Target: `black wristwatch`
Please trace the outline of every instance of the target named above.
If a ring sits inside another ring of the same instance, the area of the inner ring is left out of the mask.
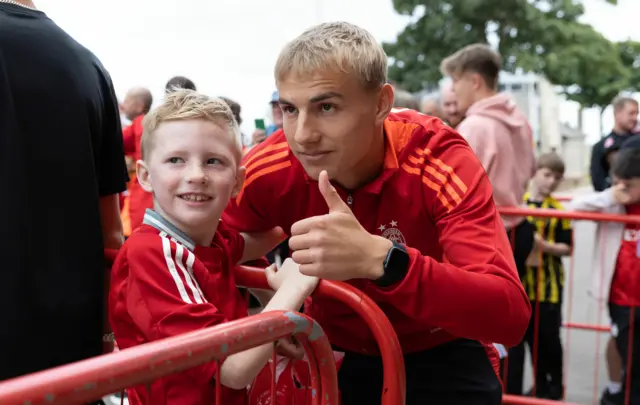
[[[382,287],[388,287],[404,279],[408,271],[410,259],[405,246],[396,242],[392,242],[393,245],[388,252],[383,264],[384,272],[382,276],[374,281],[375,284]]]

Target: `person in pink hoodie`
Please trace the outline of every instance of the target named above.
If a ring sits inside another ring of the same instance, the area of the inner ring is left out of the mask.
[[[474,44],[463,48],[442,61],[441,68],[444,75],[452,78],[452,89],[455,94],[458,109],[465,112],[465,118],[456,129],[468,142],[485,169],[492,184],[495,203],[498,207],[522,205],[523,197],[529,182],[535,172],[534,146],[531,128],[524,114],[520,112],[509,95],[497,91],[499,73],[501,68],[501,56],[486,44]],[[524,217],[502,217],[507,232],[512,232],[515,239],[514,254],[519,271],[523,271],[527,257],[533,245],[533,231]]]

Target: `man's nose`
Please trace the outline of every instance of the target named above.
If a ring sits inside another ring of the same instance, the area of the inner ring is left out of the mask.
[[[297,143],[302,145],[307,144],[317,143],[320,139],[320,132],[316,128],[316,124],[315,119],[312,115],[305,112],[300,112],[298,116],[295,134],[294,139]]]

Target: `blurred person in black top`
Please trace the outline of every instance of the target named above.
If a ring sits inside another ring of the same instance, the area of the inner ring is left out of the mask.
[[[631,136],[640,136],[635,133],[635,129],[637,125],[639,108],[638,102],[634,99],[630,97],[618,97],[612,101],[614,116],[614,127],[611,133],[593,145],[591,156],[590,172],[592,184],[595,191],[602,191],[611,186],[611,179],[609,173],[611,165],[609,160],[605,158],[605,150],[615,144],[619,144],[627,139]]]
[[[123,240],[117,195],[125,189],[126,175],[118,105],[110,77],[98,59],[61,29],[28,0],[13,4],[0,1],[0,188],[6,195],[0,201],[0,253],[2,257],[0,294],[0,380],[7,379],[99,355],[103,352],[105,318],[105,271],[104,248],[118,248]]]
[[[534,247],[527,260],[522,282],[531,302],[532,314],[523,342],[509,350],[507,374],[507,393],[522,395],[525,343],[529,348],[532,358],[537,357],[535,368],[535,387],[526,395],[555,400],[563,399],[563,351],[560,335],[562,308],[562,303],[565,275],[561,257],[571,253],[572,239],[571,224],[569,220],[553,218],[539,218],[527,217],[536,230]],[[524,201],[531,208],[554,209],[563,210],[562,204],[551,196],[562,180],[566,166],[561,157],[554,153],[547,153],[540,156],[537,161],[537,169],[531,183],[531,191],[525,194]],[[536,335],[538,343],[535,347]]]

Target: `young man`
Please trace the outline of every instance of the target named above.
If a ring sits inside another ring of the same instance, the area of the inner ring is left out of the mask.
[[[392,113],[393,89],[387,82],[387,56],[370,33],[349,23],[326,23],[313,27],[285,46],[278,59],[275,74],[285,126],[246,155],[247,178],[243,189],[223,216],[229,225],[245,232],[258,232],[280,227],[291,237],[289,244],[302,273],[326,279],[346,281],[372,298],[386,313],[394,327],[404,351],[407,370],[407,404],[437,403],[478,405],[501,404],[501,386],[496,374],[497,354],[493,346],[479,342],[518,343],[526,330],[530,313],[530,304],[517,275],[509,244],[493,202],[490,182],[465,141],[440,120],[409,110]],[[347,353],[338,374],[343,405],[380,403],[382,394],[382,368],[377,345],[364,323],[356,314],[331,299],[317,297],[307,309],[318,320],[334,345]]]
[[[18,0],[11,3],[0,2],[0,184],[4,197],[0,201],[0,253],[4,259],[1,267],[0,304],[5,309],[0,314],[0,381],[100,355],[103,351],[103,332],[106,325],[104,247],[118,249],[123,241],[119,212],[118,194],[125,190],[126,174],[117,101],[109,75],[96,57],[57,26],[46,14],[37,10],[31,1]]]
[[[630,97],[616,97],[612,102],[614,118],[614,126],[610,134],[606,136],[594,145],[592,149],[590,171],[593,188],[597,191],[602,191],[611,186],[611,182],[610,173],[611,163],[606,157],[606,151],[612,144],[620,144],[631,137],[640,136],[635,133],[638,120],[639,106],[637,101]]]
[[[145,117],[142,144],[142,160],[137,162],[137,176],[141,185],[154,196],[154,209],[145,213],[144,224],[124,244],[114,262],[109,306],[110,320],[119,348],[123,349],[187,332],[202,329],[246,316],[247,312],[244,300],[235,287],[233,269],[237,263],[256,258],[256,253],[273,246],[268,233],[259,239],[241,235],[227,228],[220,218],[231,197],[240,191],[244,178],[244,168],[240,166],[241,153],[238,126],[231,110],[224,101],[207,97],[188,90],[177,90],[167,96],[163,104]],[[217,363],[212,362],[127,390],[131,405],[199,405],[215,403],[215,380],[217,373],[223,388],[221,399],[225,405],[246,405],[246,388],[270,358],[273,344],[267,344],[228,357],[217,371]],[[267,269],[269,284],[276,292],[264,310],[297,310],[317,284],[318,278],[301,275],[296,264],[289,260],[276,272],[273,266]]]
[[[608,385],[600,400],[602,405],[624,405],[628,377],[630,378],[629,393],[629,404],[640,404],[640,361],[640,335],[636,331],[640,330],[640,248],[638,244],[640,228],[637,224],[605,223],[598,224],[593,248],[589,250],[593,255],[592,260],[594,272],[593,282],[590,294],[597,299],[608,299],[612,328],[611,332],[624,370],[620,384],[613,382]],[[566,206],[573,210],[619,214],[640,215],[640,149],[625,143],[618,153],[611,169],[613,186],[601,192],[575,198]],[[630,343],[630,330],[633,326],[633,341]],[[629,352],[632,348],[632,356],[629,363]]]
[[[505,206],[510,207],[520,205],[529,181],[535,171],[535,163],[532,133],[526,117],[520,112],[508,94],[497,92],[499,73],[501,69],[501,56],[484,44],[473,44],[462,49],[443,60],[441,66],[442,73],[453,78],[452,89],[456,97],[458,109],[465,112],[465,119],[456,129],[467,141],[482,164],[492,185],[495,202],[498,207]],[[518,270],[521,275],[524,271],[526,260],[533,246],[533,229],[524,218],[514,217],[504,217],[503,222],[512,239],[514,247],[514,256]]]
[[[523,343],[511,349],[508,358],[507,393],[522,395],[524,359],[524,342],[529,348],[532,358],[537,358],[535,365],[535,388],[528,394],[541,398],[559,400],[563,399],[563,352],[560,334],[564,283],[565,276],[561,257],[571,254],[572,234],[570,221],[553,218],[547,218],[528,218],[536,230],[534,248],[527,261],[526,271],[522,280],[532,305],[532,314],[529,326]],[[561,157],[553,152],[539,156],[537,164],[537,170],[532,180],[531,191],[525,194],[524,199],[527,205],[532,208],[553,209],[563,209],[562,204],[551,196],[563,178],[565,166]]]

